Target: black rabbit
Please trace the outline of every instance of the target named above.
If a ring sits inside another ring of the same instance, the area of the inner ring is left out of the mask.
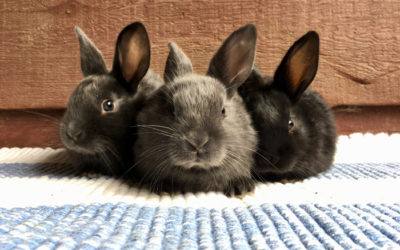
[[[138,129],[138,138],[134,150],[137,162],[133,170],[154,192],[197,192],[220,191],[229,195],[245,193],[254,189],[254,182],[251,175],[251,168],[254,162],[253,157],[257,144],[256,134],[252,126],[250,116],[246,111],[242,98],[237,94],[237,89],[247,78],[252,70],[256,41],[256,30],[254,26],[248,25],[237,30],[226,40],[211,61],[209,71],[206,76],[193,74],[190,60],[174,42],[169,44],[170,51],[166,64],[164,79],[165,83],[148,101],[137,117]]]
[[[246,104],[248,110],[251,114],[255,128],[259,136],[258,152],[256,156],[256,162],[253,173],[254,177],[262,181],[299,180],[316,175],[328,169],[332,163],[336,148],[336,131],[333,116],[330,109],[324,101],[317,93],[307,89],[317,72],[319,51],[319,38],[316,32],[310,31],[293,44],[284,57],[276,71],[274,77],[263,77],[255,67],[245,83],[238,89]]]
[[[76,165],[89,172],[93,171],[106,174],[122,174],[133,162],[133,155],[131,149],[135,139],[135,119],[137,111],[143,102],[152,91],[162,84],[161,78],[148,70],[150,62],[150,47],[148,35],[143,24],[136,22],[125,27],[120,33],[117,40],[112,70],[108,71],[103,58],[100,52],[80,28],[76,27],[75,30],[79,40],[82,72],[85,78],[72,93],[69,98],[66,112],[60,125],[60,137],[65,147]]]

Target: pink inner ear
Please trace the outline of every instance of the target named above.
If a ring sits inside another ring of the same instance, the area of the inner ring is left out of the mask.
[[[290,70],[289,76],[290,78],[290,85],[294,93],[297,89],[299,84],[301,83],[309,69],[311,63],[313,63],[313,59],[311,55],[307,52],[312,48],[309,47],[311,46],[307,44],[301,48],[297,51],[295,53],[291,58],[288,65]]]
[[[135,36],[133,36],[129,38],[131,39],[124,39],[121,44],[121,50],[118,52],[120,53],[121,69],[124,77],[127,82],[129,82],[132,78],[136,72],[141,59],[142,59],[145,53],[146,52],[140,48],[143,48],[140,43],[142,41]]]
[[[304,59],[304,53],[303,51],[299,51],[291,58],[289,68],[290,66],[290,84],[293,90],[297,89],[297,85],[301,82],[301,80],[303,77],[306,70],[306,63]]]
[[[242,41],[239,43],[231,49],[230,53],[228,53],[229,56],[227,64],[228,77],[229,81],[229,85],[239,76],[244,72],[249,70],[247,66],[249,64],[248,61],[249,48],[247,48],[246,43]]]

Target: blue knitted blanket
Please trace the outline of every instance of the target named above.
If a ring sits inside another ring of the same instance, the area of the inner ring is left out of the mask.
[[[131,186],[120,180],[102,176],[90,177],[75,175],[63,149],[0,148],[0,249],[149,249],[288,249],[400,249],[400,135],[358,135],[340,138],[335,163],[329,171],[318,176],[296,183],[259,184],[254,193],[241,197],[229,198],[219,193],[204,193],[180,195],[155,195]]]

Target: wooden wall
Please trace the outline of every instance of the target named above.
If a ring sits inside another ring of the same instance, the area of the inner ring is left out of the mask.
[[[123,27],[133,21],[142,21],[148,29],[152,45],[152,56],[151,67],[158,73],[162,73],[168,50],[166,44],[172,40],[178,43],[192,60],[195,71],[204,73],[211,57],[224,39],[234,30],[247,23],[253,23],[257,26],[259,35],[256,59],[256,65],[266,74],[272,74],[286,51],[294,41],[310,29],[320,33],[321,43],[319,71],[311,87],[320,92],[331,106],[392,106],[396,111],[400,103],[400,1],[382,0],[350,1],[276,0],[265,1],[257,0],[210,0],[130,1],[102,0],[98,1],[70,0],[36,1],[28,0],[7,0],[0,3],[0,107],[4,118],[6,110],[37,109],[35,110],[64,109],[67,97],[82,78],[79,65],[78,42],[73,30],[75,25],[80,26],[101,50],[109,66],[112,62],[116,37]],[[399,132],[400,121],[396,119]]]

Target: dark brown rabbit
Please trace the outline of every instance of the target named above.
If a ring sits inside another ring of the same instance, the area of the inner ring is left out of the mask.
[[[135,146],[136,165],[132,169],[135,174],[155,192],[196,192],[221,191],[229,195],[245,193],[254,189],[254,182],[251,175],[251,168],[253,164],[253,156],[257,143],[256,134],[252,126],[250,117],[246,110],[242,98],[237,94],[237,89],[247,78],[252,70],[256,41],[256,30],[254,26],[248,25],[237,30],[226,40],[211,61],[209,71],[206,76],[194,74],[190,60],[174,42],[169,44],[170,51],[166,64],[164,79],[165,83],[148,101],[137,117],[138,129],[138,139]]]
[[[261,181],[299,180],[316,175],[328,169],[332,163],[336,148],[336,138],[337,138],[333,116],[330,109],[324,101],[317,93],[307,89],[317,73],[319,48],[319,38],[316,32],[310,31],[293,44],[284,57],[272,78],[262,76],[258,70],[254,69],[247,81],[238,89],[246,104],[248,111],[251,113],[255,128],[258,132],[259,138],[258,152],[256,156],[256,163],[254,169],[254,176]]]
[[[66,112],[60,125],[60,137],[65,147],[76,165],[87,171],[92,171],[110,174],[121,174],[133,163],[133,156],[131,149],[135,139],[135,122],[136,112],[143,101],[151,91],[161,85],[162,81],[158,76],[148,70],[150,61],[150,46],[148,36],[143,24],[136,22],[125,27],[120,33],[117,40],[112,70],[108,71],[102,55],[80,28],[75,29],[79,40],[82,72],[85,78],[72,93],[69,98]]]

